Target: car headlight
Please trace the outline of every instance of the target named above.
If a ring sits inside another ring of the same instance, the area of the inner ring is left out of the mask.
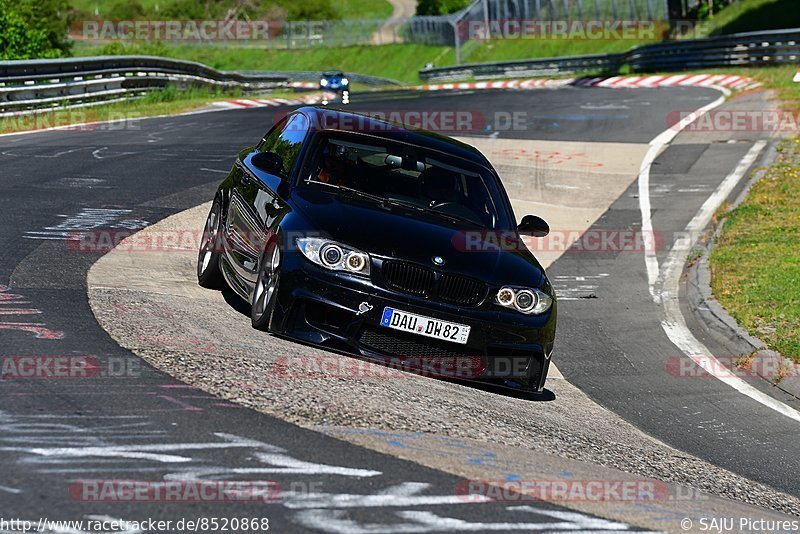
[[[326,87],[328,84],[329,83],[327,79],[321,79],[320,81],[320,85],[324,87]]]
[[[370,263],[368,255],[351,247],[329,240],[317,238],[301,238],[297,240],[297,247],[305,257],[314,263],[330,270],[341,271],[368,276],[370,272]]]
[[[538,315],[544,313],[552,306],[553,298],[542,290],[529,288],[522,288],[502,287],[498,292],[495,301],[501,306],[515,309],[520,312],[529,315]]]
[[[341,80],[341,84],[344,85],[349,85],[349,80],[346,78],[342,78]]]

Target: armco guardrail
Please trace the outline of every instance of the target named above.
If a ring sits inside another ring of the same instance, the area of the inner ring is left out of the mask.
[[[732,66],[760,66],[800,62],[800,29],[788,29],[786,30],[743,33],[702,39],[682,40],[638,46],[630,50],[627,54],[626,62],[636,72],[644,72],[660,70],[683,70],[687,69]]]
[[[0,114],[22,114],[57,108],[88,106],[138,97],[150,91],[163,89],[171,85],[183,88],[194,86],[241,90],[245,93],[286,86],[292,81],[319,81],[319,72],[223,72],[198,63],[151,56],[108,56],[51,60],[13,61],[0,62]],[[353,81],[370,85],[393,85],[399,82],[370,76],[354,74],[350,76]]]
[[[288,85],[289,78],[284,75],[222,72],[198,63],[148,56],[114,56],[106,57],[72,58],[68,59],[0,62],[0,113],[23,113],[45,108],[85,106],[139,96],[149,91],[162,89],[170,85],[182,87],[199,86],[238,89],[249,92]]]
[[[592,55],[508,61],[493,63],[481,63],[454,67],[420,70],[420,78],[424,81],[451,81],[469,78],[479,79],[489,79],[501,77],[544,76],[559,74],[573,74],[579,72],[592,71],[615,72],[620,69],[625,61],[625,54],[599,54]]]
[[[0,61],[0,115],[23,114],[59,108],[81,107],[119,101],[143,95],[149,91],[160,90],[172,85],[182,88],[199,87],[238,89],[246,93],[287,86],[293,81],[319,81],[320,72],[223,72],[199,63],[152,56],[110,56],[30,61]],[[373,86],[400,85],[397,81],[359,74],[349,76],[355,82]]]
[[[800,62],[800,29],[744,33],[701,39],[681,40],[637,46],[623,54],[605,54],[473,64],[453,67],[420,70],[420,78],[425,81],[451,81],[469,78],[485,79],[526,75],[527,76],[563,74],[586,72],[614,73],[627,64],[633,72],[670,71],[729,66],[760,66]]]
[[[394,86],[402,86],[401,82],[392,79],[362,74],[347,72],[346,75],[349,81],[373,87]],[[312,82],[317,85],[321,78],[321,71],[270,71],[270,75],[281,76],[285,77],[293,82]],[[262,72],[252,71],[236,71],[237,74],[248,76],[263,74]]]

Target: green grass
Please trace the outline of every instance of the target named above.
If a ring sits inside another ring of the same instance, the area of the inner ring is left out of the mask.
[[[221,44],[203,45],[177,45],[158,43],[105,47],[77,42],[73,53],[78,56],[95,55],[103,53],[140,53],[165,56],[196,61],[223,70],[324,70],[333,68],[385,77],[408,83],[419,83],[418,71],[428,63],[443,67],[455,65],[455,51],[453,47],[412,44],[402,44],[367,47],[318,48],[295,50],[270,50],[253,47],[238,47]],[[513,40],[471,41],[462,48],[462,63],[472,63],[591,54],[624,52],[634,46],[651,42],[643,40],[588,40],[518,39]],[[800,9],[791,9],[789,4],[799,0],[740,0],[720,12],[702,26],[700,33],[704,35],[733,31],[745,31],[783,25],[800,26]],[[385,0],[332,0],[332,6],[346,18],[353,16],[389,16],[392,7]],[[92,7],[99,0],[72,0],[77,5]],[[779,90],[789,99],[797,98],[787,86]],[[158,0],[141,0],[144,6],[151,9]],[[781,85],[776,77],[773,85]]]
[[[752,68],[720,69],[719,71],[750,77],[760,81],[764,84],[765,88],[774,90],[782,107],[791,110],[796,111],[800,110],[800,83],[793,82],[793,78],[797,71],[798,65],[785,65],[757,68]]]
[[[524,39],[522,40],[494,40],[484,44],[478,44],[461,60],[467,62],[487,62],[534,58],[546,58],[562,56],[625,52],[634,46],[651,41],[614,40],[602,41],[574,40],[536,40]]]
[[[777,162],[765,170],[766,174],[753,188],[744,203],[730,212],[727,207],[720,208],[716,216],[724,221],[720,239],[710,258],[712,290],[719,301],[736,320],[751,333],[785,356],[800,362],[800,250],[798,243],[800,226],[800,136],[781,143]],[[797,69],[794,65],[759,68],[743,68],[705,69],[696,72],[734,74],[753,78],[764,83],[764,87],[775,91],[782,108],[797,113],[800,109],[800,84],[791,81]]]
[[[438,64],[453,64],[455,60],[453,48],[425,45],[407,44],[403,45],[368,46],[341,48],[318,48],[292,51],[218,46],[164,45],[117,47],[115,53],[152,54],[200,62],[220,70],[312,70],[341,69],[345,71],[380,76],[405,82],[418,82],[418,70],[424,67],[425,63],[436,60]],[[76,44],[75,55],[84,56],[109,52],[103,48]]]
[[[800,249],[797,244],[800,233],[800,159],[800,136],[780,144],[778,161],[767,169],[765,177],[755,184],[745,202],[725,215],[722,234],[718,245],[711,255],[712,288],[717,299],[742,326],[785,356],[800,362]]]
[[[386,0],[326,0],[333,9],[333,13],[341,19],[382,19],[389,18],[393,12],[391,4]],[[96,13],[100,16],[113,19],[118,18],[126,18],[133,11],[127,0],[69,0],[70,6],[82,13],[90,15]],[[262,16],[279,15],[280,11],[275,9],[274,4],[283,5],[293,2],[301,2],[305,0],[282,0],[278,2],[253,2],[250,15]],[[176,0],[137,0],[147,17],[154,17],[177,2]],[[222,16],[235,2],[222,1],[219,6],[210,5],[211,16]],[[192,13],[187,13],[188,18],[194,18],[196,14],[205,10],[205,2],[197,2],[199,7],[192,7]]]
[[[744,32],[800,27],[800,7],[797,0],[740,0],[727,7],[711,18],[701,24],[693,36],[702,37]]]
[[[230,47],[219,45],[175,45],[158,43],[146,45],[99,47],[77,42],[73,53],[78,56],[96,55],[110,53],[159,55],[200,62],[220,70],[323,70],[335,68],[347,71],[384,77],[408,83],[419,83],[418,71],[428,63],[433,63],[438,67],[455,65],[455,51],[453,47],[412,44],[331,48],[316,48],[300,50],[284,50]],[[538,57],[552,57],[560,54],[573,55],[623,51],[633,45],[630,41],[605,41],[601,42],[573,41],[568,42],[523,40],[519,41],[496,41],[468,48],[462,62],[479,62],[498,61]]]
[[[386,0],[329,0],[329,2],[342,19],[373,19],[377,18],[384,19],[388,18],[393,14],[393,9],[390,3]]]

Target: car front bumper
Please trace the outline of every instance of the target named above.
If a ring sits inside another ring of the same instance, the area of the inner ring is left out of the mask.
[[[271,331],[297,340],[355,354],[414,371],[449,378],[486,381],[505,386],[540,391],[544,388],[553,347],[556,323],[556,304],[542,316],[528,316],[485,303],[477,307],[460,307],[396,292],[373,284],[370,279],[324,269],[309,262],[296,253],[285,254],[275,309],[270,326]],[[380,325],[383,312],[386,307],[468,326],[471,330],[467,343],[463,345],[390,329]]]

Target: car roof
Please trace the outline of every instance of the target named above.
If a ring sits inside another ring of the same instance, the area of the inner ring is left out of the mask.
[[[454,155],[477,164],[491,168],[490,164],[483,154],[475,147],[438,133],[406,126],[390,121],[377,119],[364,114],[314,106],[306,106],[296,110],[309,118],[312,129],[316,131],[330,131],[363,134],[385,139],[402,142]],[[361,131],[337,127],[343,124],[358,124]]]
[[[337,70],[328,70],[330,71],[325,71],[323,72],[323,76],[342,76],[344,75],[343,71]]]

